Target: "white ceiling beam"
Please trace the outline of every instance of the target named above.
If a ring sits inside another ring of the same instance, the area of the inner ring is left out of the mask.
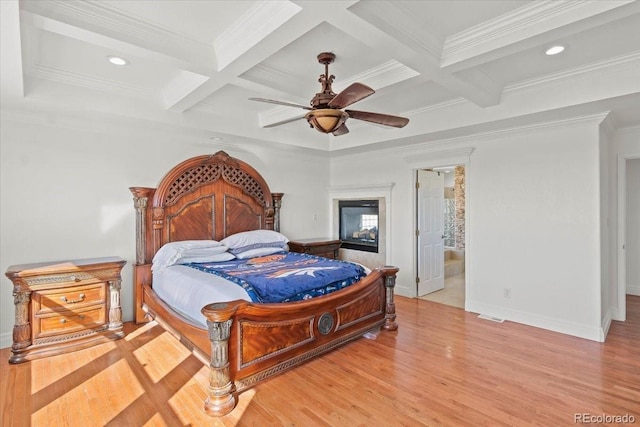
[[[254,46],[298,13],[302,8],[294,3],[287,1],[272,1],[262,0],[255,3],[253,7],[240,17],[213,42],[219,70],[223,69]]]
[[[216,73],[211,74],[208,80],[170,107],[173,112],[183,112],[189,109],[226,85],[236,81],[237,77],[259,64],[300,37],[314,27],[323,22],[327,16],[346,7],[352,2],[322,2],[312,1],[310,2],[296,2],[296,5],[304,6],[277,27],[270,26],[264,27],[270,30],[269,34],[264,34],[260,40],[254,38],[250,47],[240,54],[234,55],[231,62],[227,59],[224,66]],[[254,10],[250,20],[240,19],[233,25],[235,34],[243,32],[239,28],[242,24],[247,25],[252,23],[256,18],[255,13],[263,13],[268,12],[270,8],[259,8]],[[327,4],[332,3],[332,8]],[[251,31],[247,27],[245,31]]]
[[[564,1],[547,0],[531,2],[524,6],[446,38],[443,48],[441,66],[451,72],[455,72],[477,66],[515,53],[519,51],[555,41],[564,37],[629,16],[640,11],[640,3],[634,0],[612,1]]]
[[[353,11],[342,11],[333,14],[328,21],[333,25],[361,40],[365,41],[369,46],[380,51],[382,58],[391,55],[397,60],[448,90],[463,97],[480,106],[488,106],[495,105],[499,102],[502,88],[486,76],[476,76],[474,80],[483,79],[486,84],[482,86],[440,69],[441,50],[445,39],[427,29],[419,19],[400,7],[395,2],[366,2],[366,7],[362,7],[358,4],[354,5]],[[393,25],[394,22],[403,22],[402,26]],[[471,70],[470,74],[477,73]]]
[[[180,70],[177,76],[162,89],[162,100],[164,108],[168,109],[175,105],[203,84],[209,80],[208,76],[203,75],[185,70]]]

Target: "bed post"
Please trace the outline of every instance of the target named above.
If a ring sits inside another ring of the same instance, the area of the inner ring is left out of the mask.
[[[392,266],[386,266],[378,268],[384,276],[386,291],[386,304],[385,323],[383,326],[384,330],[394,331],[398,329],[398,325],[396,321],[396,314],[394,298],[394,291],[396,279],[396,273],[400,270],[396,267]]]
[[[236,405],[235,386],[230,376],[229,341],[233,315],[237,309],[245,301],[234,301],[227,303],[215,303],[204,306],[201,312],[206,316],[211,346],[211,352],[208,395],[204,403],[205,412],[212,416],[222,416],[232,411]]]
[[[148,199],[153,196],[155,189],[144,187],[129,187],[130,190],[133,195],[134,205],[136,212],[136,260],[133,266],[134,274],[134,288],[135,302],[134,313],[136,323],[141,323],[145,321],[146,313],[142,308],[143,292],[142,286],[145,281],[149,283],[150,270],[149,266],[145,266],[147,263],[147,235]]]
[[[280,210],[284,193],[271,193],[274,207],[274,231],[280,232]]]
[[[130,190],[134,197],[134,206],[136,210],[136,264],[141,265],[146,263],[146,225],[147,213],[148,199],[156,189],[143,187],[129,187]]]

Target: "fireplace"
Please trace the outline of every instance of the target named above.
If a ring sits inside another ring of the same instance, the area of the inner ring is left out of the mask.
[[[341,200],[338,202],[339,212],[339,237],[342,242],[342,248],[378,253],[379,231],[379,200]]]

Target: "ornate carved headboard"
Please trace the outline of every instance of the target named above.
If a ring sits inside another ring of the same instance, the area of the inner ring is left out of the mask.
[[[183,161],[168,172],[160,182],[157,188],[131,187],[136,209],[136,264],[141,265],[150,263],[154,255],[163,244],[172,241],[206,239],[220,240],[229,235],[239,232],[257,229],[270,229],[279,231],[279,211],[283,193],[272,193],[264,179],[253,167],[242,161],[231,157],[222,150],[213,155],[199,156]]]

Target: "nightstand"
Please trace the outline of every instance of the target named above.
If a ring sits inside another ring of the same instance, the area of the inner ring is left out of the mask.
[[[15,308],[15,322],[13,330],[12,355],[9,359],[9,363],[19,363],[34,359],[68,352],[124,337],[120,302],[121,270],[127,262],[117,257],[109,257],[18,265],[9,267],[5,274],[13,283],[13,292]]]
[[[295,241],[291,241],[288,243],[290,251],[294,252],[311,254],[332,259],[339,259],[339,249],[341,245],[341,241],[336,239],[320,238],[311,238],[309,239],[300,239]]]

